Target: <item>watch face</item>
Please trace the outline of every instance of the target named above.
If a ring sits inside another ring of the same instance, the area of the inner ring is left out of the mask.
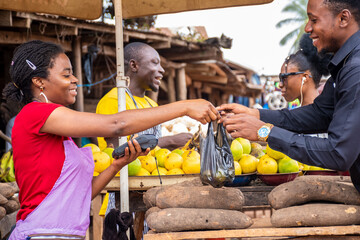
[[[263,138],[266,137],[269,133],[269,129],[264,127],[263,127],[261,128],[260,128],[258,132],[259,136]]]

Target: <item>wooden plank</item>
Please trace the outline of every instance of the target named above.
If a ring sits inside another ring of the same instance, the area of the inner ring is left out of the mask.
[[[101,194],[99,194],[92,200],[92,204],[93,220],[93,240],[100,240],[102,239],[103,225],[103,217],[99,216],[99,212],[102,204],[102,199],[103,199]]]
[[[179,52],[173,52],[175,51],[168,52],[164,52],[162,55],[168,59],[170,60],[177,61],[195,61],[195,60],[199,61],[201,60],[218,59],[222,57],[221,54],[222,54],[220,50],[216,48],[212,48],[208,49],[204,49],[199,51],[183,52],[185,51]]]
[[[0,10],[0,26],[11,27],[13,26],[12,18],[12,14],[11,11],[8,11]]]
[[[21,44],[31,40],[40,40],[44,41],[51,42],[61,45],[65,51],[72,51],[72,43],[69,41],[60,41],[60,42],[55,38],[48,37],[41,35],[37,35],[33,34],[29,35],[26,33],[22,32],[2,31],[0,33],[0,44]]]
[[[133,227],[134,225],[134,231],[135,239],[140,240],[141,240],[142,236],[143,236],[144,224],[145,216],[145,212],[143,211],[141,212],[137,212],[135,213],[135,217]]]
[[[284,228],[262,228],[230,230],[206,231],[178,232],[165,233],[149,234],[144,235],[144,240],[160,240],[193,239],[216,238],[240,238],[244,237],[248,238],[255,237],[285,237],[318,236],[343,236],[352,234],[355,235],[360,235],[360,225],[353,225],[351,226],[340,226],[318,227]]]
[[[216,72],[218,75],[225,77],[227,77],[226,73],[216,64],[214,63],[208,63],[208,65],[212,67]]]
[[[245,5],[250,5],[263,4],[268,3],[274,0],[233,0],[219,1],[199,0],[195,1],[185,0],[176,1],[170,0],[123,0],[122,2],[123,18],[131,18],[143,16],[178,12],[194,10],[209,9],[229,7]]]
[[[25,28],[29,29],[31,26],[31,24],[32,20],[30,19],[13,19],[13,25],[11,26],[19,28]]]
[[[171,48],[171,43],[170,39],[171,41],[170,37],[167,41],[162,41],[150,43],[148,44],[155,49],[162,49]]]
[[[129,190],[146,190],[152,187],[157,186],[163,186],[170,185],[183,182],[185,181],[192,180],[199,178],[200,174],[185,174],[181,175],[171,175],[161,176],[162,185],[160,182],[160,180],[159,176],[130,176],[129,179]],[[110,191],[119,191],[120,182],[120,178],[118,177],[114,177],[105,188],[105,190]]]
[[[227,84],[228,80],[228,78],[227,77],[219,76],[212,76],[199,74],[195,74],[189,73],[189,77],[190,76],[192,80],[197,81],[207,82],[212,83],[223,84]]]

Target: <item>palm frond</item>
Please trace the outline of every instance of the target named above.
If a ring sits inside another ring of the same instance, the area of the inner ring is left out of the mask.
[[[290,52],[291,53],[297,50],[298,49],[299,41],[304,32],[304,28],[306,24],[307,20],[307,11],[306,9],[308,0],[290,0],[289,4],[286,5],[282,10],[282,12],[287,13],[294,15],[294,17],[289,17],[284,19],[280,21],[276,24],[276,28],[280,28],[286,25],[293,24],[299,24],[299,27],[295,29],[287,34],[281,39],[279,44],[282,46],[286,45],[287,43],[293,39],[295,39],[291,47]]]

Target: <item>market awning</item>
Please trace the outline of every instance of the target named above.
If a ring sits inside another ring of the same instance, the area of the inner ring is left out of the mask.
[[[238,6],[263,4],[272,2],[273,0],[204,0],[135,0],[122,0],[123,18],[131,18],[143,16],[187,11],[231,7]],[[94,20],[100,17],[102,13],[102,0],[77,0],[75,1],[67,0],[0,0],[0,9],[27,12],[34,12],[51,14],[82,19]]]

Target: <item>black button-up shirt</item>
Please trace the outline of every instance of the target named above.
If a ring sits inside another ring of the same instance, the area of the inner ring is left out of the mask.
[[[350,170],[351,179],[358,191],[360,192],[360,31],[358,31],[346,41],[333,57],[329,65],[331,76],[326,83],[322,93],[315,99],[313,104],[291,110],[285,109],[278,111],[260,110],[260,119],[265,122],[271,123],[277,126],[272,129],[268,139],[269,146],[274,149],[280,151],[293,158],[303,163],[342,171]],[[328,138],[321,138],[306,136],[302,133],[320,133],[323,132],[328,132]]]

